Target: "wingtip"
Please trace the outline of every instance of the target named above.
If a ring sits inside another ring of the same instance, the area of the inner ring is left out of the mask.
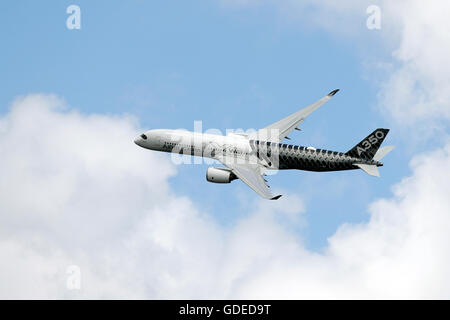
[[[336,89],[332,91],[328,94],[329,97],[330,95],[330,97],[335,95],[340,89]]]
[[[281,194],[276,196],[272,198],[270,199],[272,200],[278,200],[282,195]]]

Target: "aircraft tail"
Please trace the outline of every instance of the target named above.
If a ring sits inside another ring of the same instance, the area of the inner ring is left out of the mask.
[[[389,129],[379,128],[375,130],[368,136],[360,142],[354,147],[345,154],[353,157],[362,158],[366,160],[373,160],[377,152],[388,133]],[[378,154],[381,155],[380,159],[393,149],[387,150],[387,152],[385,148],[383,154]]]

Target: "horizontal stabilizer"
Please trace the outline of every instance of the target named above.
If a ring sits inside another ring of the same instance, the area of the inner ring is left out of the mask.
[[[378,161],[379,161],[383,158],[396,147],[394,146],[386,146],[381,148],[376,152],[376,153],[373,158],[373,160]]]
[[[361,169],[366,173],[372,176],[374,176],[379,177],[380,175],[378,169],[376,165],[358,164],[353,164]]]

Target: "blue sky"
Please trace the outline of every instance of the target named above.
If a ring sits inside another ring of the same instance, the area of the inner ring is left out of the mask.
[[[227,128],[261,128],[315,101],[333,89],[340,88],[341,92],[302,125],[303,132],[292,134],[293,143],[346,151],[377,127],[389,127],[387,120],[374,107],[376,92],[374,84],[367,79],[362,54],[372,44],[382,60],[385,53],[377,48],[376,31],[367,31],[368,42],[357,48],[358,39],[340,40],[320,29],[305,28],[301,23],[285,23],[270,5],[253,10],[228,8],[211,1],[163,2],[78,1],[82,14],[81,30],[67,30],[65,22],[68,16],[64,11],[73,1],[43,2],[22,1],[1,3],[2,41],[0,111],[6,113],[11,102],[16,96],[31,93],[53,93],[64,98],[71,106],[85,113],[132,114],[138,118],[142,128],[184,128],[193,130],[193,120],[202,120],[204,129],[217,128],[224,132]],[[300,195],[305,201],[307,209],[307,225],[301,232],[308,247],[319,250],[341,223],[367,221],[367,203],[390,194],[390,186],[408,172],[408,154],[400,147],[387,158],[379,180],[358,171],[333,173],[283,172],[270,178],[272,188]],[[232,224],[236,218],[246,214],[248,208],[236,199],[236,194],[242,192],[250,199],[258,197],[239,182],[228,185],[215,185],[205,182],[204,175],[207,166],[185,166],[178,167],[178,174],[170,180],[177,194],[189,196],[224,224]],[[394,127],[385,143],[399,145]]]
[[[449,208],[450,170],[450,46],[449,1],[424,7],[421,0],[390,1],[386,0],[332,0],[100,1],[20,1],[0,2],[0,177],[0,273],[0,298],[246,298],[448,298],[450,294]],[[292,143],[340,151],[347,151],[376,128],[391,128],[384,145],[397,146],[385,159],[378,179],[359,171],[320,173],[284,170],[268,178],[273,191],[285,195],[277,201],[265,201],[238,180],[228,185],[209,184],[205,178],[206,164],[174,166],[169,155],[145,150],[132,143],[136,135],[145,130],[161,128],[193,130],[194,121],[202,120],[203,129],[260,129],[312,103],[337,87],[342,90],[301,125],[303,131],[291,133]],[[81,30],[68,30],[66,8],[74,3],[81,8]],[[374,3],[380,7],[381,29],[368,30],[366,8]],[[82,290],[73,290],[68,285],[72,270],[81,270]]]
[[[377,127],[390,127],[391,131],[385,143],[397,145],[397,149],[387,157],[379,180],[358,171],[333,173],[283,172],[270,178],[272,189],[300,195],[305,201],[307,226],[300,231],[309,248],[320,250],[341,223],[368,221],[367,204],[375,199],[391,195],[390,186],[407,174],[411,150],[404,150],[395,130],[379,110],[375,108],[377,88],[362,64],[371,46],[378,47],[377,31],[365,30],[363,43],[355,46],[356,39],[339,39],[323,30],[306,27],[299,22],[285,23],[271,6],[261,6],[254,10],[224,7],[212,1],[160,2],[78,1],[82,15],[82,30],[68,30],[65,24],[67,7],[72,1],[45,2],[21,1],[1,4],[2,67],[0,99],[1,112],[6,113],[11,102],[16,96],[31,93],[53,93],[64,98],[70,105],[86,113],[131,114],[138,118],[142,128],[180,128],[193,129],[193,120],[202,120],[204,129],[217,128],[224,131],[228,128],[259,128],[277,120],[318,99],[336,87],[342,91],[302,125],[303,132],[292,134],[293,143],[346,151]],[[230,186],[208,184],[203,177],[207,165],[189,166],[178,167],[178,174],[169,181],[177,194],[189,196],[223,224],[231,224],[248,210],[235,197],[241,191],[251,199],[258,197],[237,181]],[[387,53],[375,48],[369,59],[385,61]],[[365,16],[361,15],[361,24],[364,29]]]

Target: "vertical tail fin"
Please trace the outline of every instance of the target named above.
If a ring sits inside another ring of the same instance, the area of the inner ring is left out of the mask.
[[[377,151],[381,145],[390,130],[388,129],[379,128],[375,130],[368,136],[360,142],[354,147],[345,154],[355,157],[369,160],[373,159]]]

